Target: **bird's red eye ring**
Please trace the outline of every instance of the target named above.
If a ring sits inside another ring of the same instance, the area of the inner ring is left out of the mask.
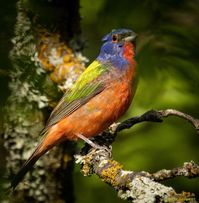
[[[113,42],[117,42],[118,40],[118,35],[114,34],[112,36],[112,40]]]

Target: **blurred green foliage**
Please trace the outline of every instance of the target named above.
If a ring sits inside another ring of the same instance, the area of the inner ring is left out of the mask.
[[[139,79],[138,88],[132,105],[125,117],[126,118],[143,113],[150,109],[158,109],[175,108],[199,118],[199,29],[198,25],[199,21],[199,0],[166,0],[162,1],[152,0],[125,0],[121,1],[109,0],[101,0],[94,3],[89,0],[81,0],[82,29],[84,37],[87,39],[84,53],[92,62],[99,52],[102,36],[115,28],[129,28],[134,30],[138,34],[137,43],[137,54],[136,59],[138,64],[139,74]],[[144,170],[153,172],[164,168],[168,169],[182,165],[183,162],[193,160],[199,163],[199,138],[190,124],[183,120],[178,118],[171,117],[164,120],[163,124],[148,123],[144,123],[121,133],[113,145],[113,155],[116,160],[123,164],[125,169],[130,169],[139,171]],[[124,202],[116,198],[116,193],[109,188],[97,178],[87,178],[87,180],[79,175],[79,170],[77,170],[75,179],[77,187],[77,202],[114,202]],[[179,192],[184,190],[194,192],[199,196],[199,179],[189,180],[182,178],[177,178],[164,183],[172,186]]]

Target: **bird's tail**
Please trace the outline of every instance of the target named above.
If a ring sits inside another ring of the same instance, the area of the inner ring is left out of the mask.
[[[19,183],[20,182],[21,182],[26,173],[29,171],[40,157],[41,156],[45,153],[45,152],[41,154],[42,153],[39,153],[41,146],[42,148],[42,142],[36,149],[33,153],[29,158],[23,165],[16,175],[14,177],[11,182],[11,188],[14,190]]]
[[[19,183],[20,182],[21,182],[24,177],[29,170],[31,169],[38,159],[50,149],[57,144],[60,140],[61,136],[56,134],[55,136],[55,132],[51,132],[53,133],[48,133],[46,137],[43,140],[37,147],[30,157],[29,158],[24,164],[22,167],[14,177],[12,181],[11,182],[11,188],[14,190]]]

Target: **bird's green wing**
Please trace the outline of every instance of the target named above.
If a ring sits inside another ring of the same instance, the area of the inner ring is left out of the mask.
[[[61,100],[60,101],[51,114],[49,119],[48,120],[45,129],[41,132],[46,132],[49,128],[50,127],[71,114],[79,108],[84,104],[88,102],[91,98],[100,93],[105,87],[105,82],[102,78],[103,78],[103,74],[107,72],[109,70],[108,66],[100,64],[98,61],[95,61],[88,66],[88,67],[78,79],[71,89],[65,93]],[[101,78],[101,79],[98,77],[102,76]]]

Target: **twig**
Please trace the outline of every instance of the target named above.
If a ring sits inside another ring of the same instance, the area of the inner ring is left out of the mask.
[[[155,173],[151,174],[150,175],[152,179],[156,181],[160,181],[168,179],[171,179],[178,176],[184,176],[182,177],[192,178],[199,177],[199,165],[198,165],[192,161],[188,162],[186,162],[182,165],[184,166],[179,167],[169,170],[163,169]]]
[[[115,132],[118,132],[124,129],[126,129],[130,128],[136,124],[147,121],[154,122],[161,122],[163,121],[162,118],[170,116],[175,116],[183,118],[189,122],[194,126],[197,131],[198,134],[199,132],[199,120],[194,118],[191,116],[182,112],[178,111],[174,109],[167,109],[165,110],[152,110],[148,111],[140,116],[134,117],[131,118],[126,120],[121,123],[117,123],[112,130]]]
[[[169,109],[165,110],[162,110],[158,111],[161,115],[163,117],[167,117],[171,115],[177,116],[183,118],[189,122],[194,126],[197,131],[198,134],[199,132],[199,120],[194,118],[191,116],[182,112],[178,111],[174,109]]]
[[[128,129],[132,127],[136,124],[148,121],[149,122],[163,122],[163,118],[166,117],[171,116],[175,116],[183,118],[189,122],[194,126],[197,131],[198,135],[199,133],[199,120],[194,118],[191,116],[182,112],[172,109],[169,109],[165,110],[150,110],[143,114],[139,116],[133,117],[124,121],[120,123],[115,123],[110,126],[108,130],[93,138],[90,139],[100,145],[104,145],[108,146],[113,143],[117,135],[117,132],[119,132],[125,129]],[[86,144],[83,150],[84,154],[86,154],[91,147],[92,146],[90,146]]]

